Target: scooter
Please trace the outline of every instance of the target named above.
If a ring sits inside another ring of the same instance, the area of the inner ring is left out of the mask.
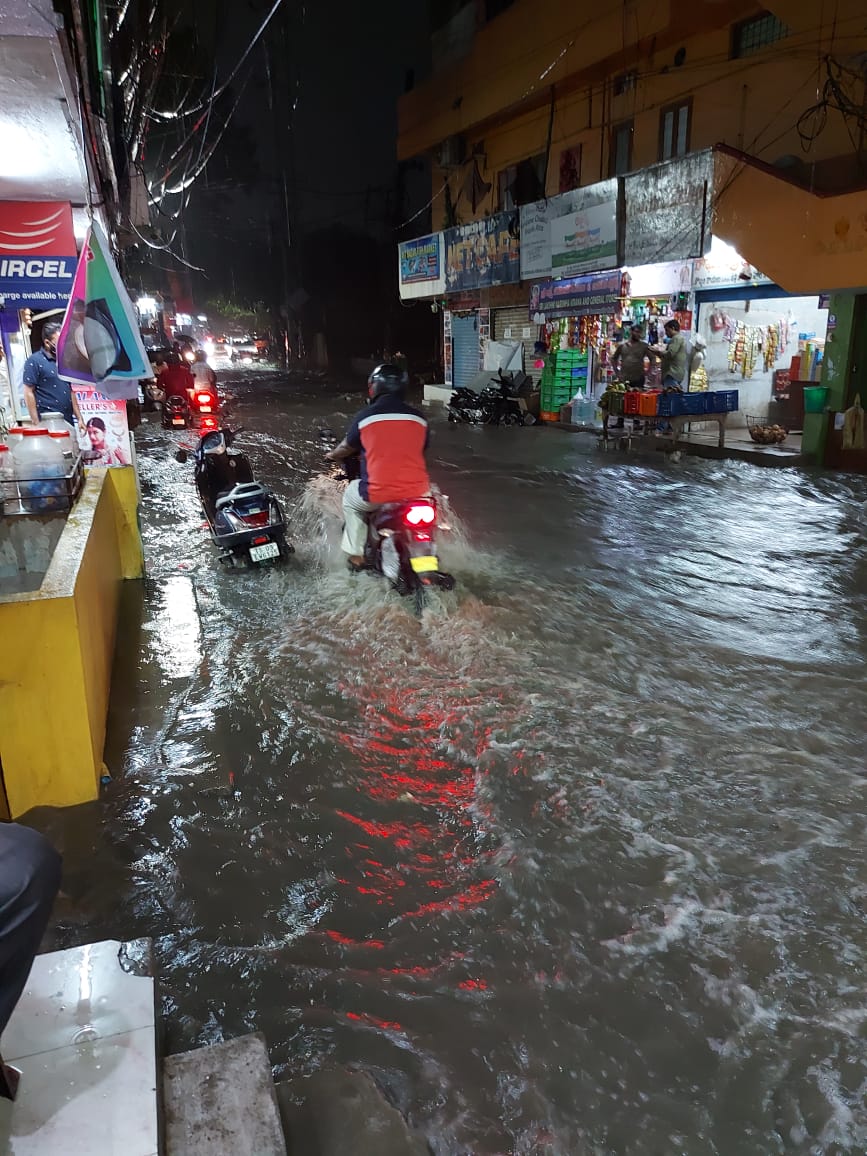
[[[216,418],[220,411],[219,399],[215,388],[210,386],[203,386],[194,390],[191,402],[191,412],[196,417],[206,426],[210,425],[217,426],[218,422],[204,422],[204,417]]]
[[[189,428],[192,423],[190,405],[186,398],[176,394],[172,394],[166,397],[163,403],[161,422],[163,428]]]
[[[436,501],[430,497],[421,497],[400,502],[383,504],[367,516],[368,531],[364,554],[365,565],[371,572],[384,576],[400,596],[412,596],[416,615],[422,615],[430,588],[453,590],[456,583],[452,575],[439,569],[439,561],[436,551],[436,535],[438,516]],[[338,467],[338,475],[349,482],[361,474],[358,457],[344,458]]]
[[[200,438],[194,454],[196,487],[215,543],[221,550],[220,561],[230,566],[278,563],[294,552],[294,547],[285,541],[287,526],[280,503],[272,493],[255,480],[248,458],[243,453],[229,452],[237,434],[226,428],[208,431]],[[187,460],[183,450],[177,454],[178,460]]]

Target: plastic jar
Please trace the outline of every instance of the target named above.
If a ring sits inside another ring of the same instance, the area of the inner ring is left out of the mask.
[[[51,432],[67,432],[74,437],[74,430],[72,425],[66,421],[62,414],[58,411],[50,411],[42,414],[40,420],[39,425],[47,429]]]
[[[6,444],[0,444],[0,515],[19,512],[18,492],[15,480],[15,469],[12,452]]]
[[[15,472],[23,512],[36,514],[47,513],[68,509],[69,503],[65,480],[67,469],[60,446],[52,438],[48,430],[40,428],[23,428],[20,443],[13,448]]]
[[[78,446],[77,439],[73,439],[69,430],[65,430],[61,431],[49,430],[49,435],[52,440],[61,450],[66,466],[66,473],[70,472],[78,458],[80,452]]]

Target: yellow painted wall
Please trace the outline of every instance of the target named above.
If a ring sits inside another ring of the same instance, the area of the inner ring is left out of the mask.
[[[89,471],[82,495],[68,519],[39,592],[0,599],[0,633],[4,659],[0,675],[0,760],[10,812],[15,818],[35,806],[70,806],[97,798],[106,726],[120,584],[124,577],[142,577],[142,554],[137,532],[137,493],[133,469]]]
[[[829,52],[844,59],[867,50],[867,20],[852,0],[826,0],[822,22],[817,7],[799,2],[814,13],[813,21],[799,21],[796,33],[743,60],[729,60],[734,19],[760,11],[761,5],[723,0],[669,13],[666,4],[615,4],[588,21],[585,6],[521,0],[480,32],[470,56],[400,100],[401,157],[428,150],[453,133],[463,133],[492,192],[475,210],[460,193],[469,165],[447,172],[434,166],[432,174],[433,228],[444,226],[442,185],[447,176],[461,223],[497,210],[497,176],[503,169],[547,149],[551,84],[557,88],[546,194],[558,193],[560,151],[578,144],[582,145],[582,184],[592,184],[608,176],[611,127],[631,118],[635,125],[632,169],[640,169],[658,162],[660,113],[665,106],[692,96],[691,152],[725,142],[772,164],[787,156],[809,163],[852,155],[852,143],[843,118],[832,110],[819,140],[805,153],[795,125],[799,115],[812,105],[824,80],[823,56]],[[566,50],[542,84],[532,82],[532,72],[544,59],[553,60],[557,46]],[[637,71],[636,87],[620,96],[613,96],[613,79],[627,70]],[[674,53],[682,47],[687,55],[679,68],[673,64]],[[487,84],[481,92],[476,81],[487,76]],[[616,17],[617,31],[608,25]]]

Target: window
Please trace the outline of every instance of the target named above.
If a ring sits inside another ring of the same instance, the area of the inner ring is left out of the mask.
[[[660,114],[659,160],[664,161],[684,156],[689,150],[692,104],[691,99],[663,108]]]
[[[637,72],[633,70],[619,75],[614,79],[613,86],[613,94],[615,97],[624,95],[629,92],[634,91],[637,83]]]
[[[501,211],[510,211],[518,206],[542,199],[545,195],[545,181],[546,153],[541,153],[508,167],[498,173],[498,206]]]
[[[580,144],[561,151],[559,165],[559,185],[558,189],[559,193],[568,192],[581,186],[581,180],[582,147]]]
[[[732,31],[732,45],[731,56],[736,59],[749,56],[774,43],[788,36],[790,32],[789,28],[774,14],[767,12],[735,25]]]
[[[611,133],[610,152],[610,176],[617,176],[630,172],[632,165],[632,149],[634,129],[634,122],[630,120],[614,126]]]

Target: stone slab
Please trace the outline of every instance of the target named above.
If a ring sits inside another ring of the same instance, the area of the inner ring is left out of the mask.
[[[256,1033],[198,1050],[169,1057],[164,1061],[163,1093],[164,1097],[166,1156],[287,1156],[264,1035]]]

